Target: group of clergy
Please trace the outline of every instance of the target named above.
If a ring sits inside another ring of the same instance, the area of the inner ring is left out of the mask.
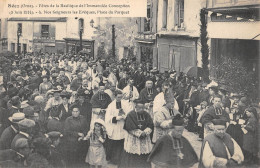
[[[234,139],[225,132],[230,119],[229,115],[222,107],[223,98],[217,94],[207,98],[211,103],[201,118],[201,122],[205,131],[201,150],[200,161],[190,142],[182,135],[187,123],[187,117],[183,110],[183,95],[182,84],[186,82],[176,77],[176,71],[172,72],[170,77],[159,78],[153,75],[154,71],[145,77],[140,66],[136,71],[135,66],[129,68],[130,73],[118,66],[104,66],[104,61],[89,62],[81,58],[77,61],[71,58],[61,57],[57,61],[55,56],[51,61],[43,59],[40,68],[34,64],[28,59],[26,65],[14,69],[12,73],[12,80],[6,89],[1,85],[2,89],[1,94],[1,108],[7,112],[1,120],[1,128],[14,130],[18,133],[24,132],[6,120],[16,113],[24,113],[28,116],[32,116],[37,126],[37,131],[27,133],[29,137],[38,137],[52,131],[56,131],[64,135],[57,149],[68,167],[79,166],[79,162],[86,162],[93,166],[106,167],[106,161],[119,167],[161,167],[165,168],[174,167],[190,167],[199,162],[199,167],[222,167],[237,166],[243,162],[244,157],[240,147]],[[192,81],[187,94],[191,104],[196,101]],[[4,136],[0,137],[0,147],[3,142]],[[102,132],[102,136],[96,135],[95,131]],[[87,156],[96,156],[91,159]]]

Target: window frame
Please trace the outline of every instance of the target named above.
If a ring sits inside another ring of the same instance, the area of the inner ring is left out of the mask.
[[[185,13],[184,4],[184,0],[178,0],[178,7],[177,11],[178,15],[177,22],[178,28],[183,28],[184,28],[184,24],[183,27],[181,27],[181,24],[184,23],[184,11]],[[181,14],[183,13],[183,15],[181,18]],[[181,21],[182,19],[182,23]]]
[[[163,0],[163,2],[162,9],[163,7],[162,12],[163,12],[162,17],[162,27],[163,29],[167,29],[167,26],[168,22],[167,24],[168,16],[168,4],[169,6],[168,0]]]
[[[47,38],[50,37],[50,25],[44,24],[42,24],[41,27],[41,37]],[[44,31],[44,30],[43,26],[44,28],[44,26],[48,27],[48,32],[47,33],[42,31]],[[43,34],[48,34],[46,35]]]

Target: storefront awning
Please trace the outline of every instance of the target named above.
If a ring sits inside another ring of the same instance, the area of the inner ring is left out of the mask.
[[[260,22],[212,22],[208,23],[208,34],[209,38],[231,39],[239,39],[256,40],[260,40],[260,31],[259,26],[260,28]]]
[[[78,38],[64,38],[65,41],[72,42],[76,42],[81,40]],[[95,40],[86,39],[82,39],[82,42],[94,42]]]
[[[164,31],[156,33],[160,36],[158,37],[176,37],[191,38],[199,38],[199,33],[194,31],[195,32],[182,31],[183,30],[179,31]]]
[[[147,39],[139,38],[135,38],[135,40],[139,43],[152,44],[156,43],[155,42],[155,39]]]

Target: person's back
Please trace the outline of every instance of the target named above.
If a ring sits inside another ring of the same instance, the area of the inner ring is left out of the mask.
[[[10,149],[11,147],[11,143],[14,138],[18,132],[19,131],[15,132],[15,130],[10,126],[6,128],[3,132],[0,138],[0,149],[2,150],[6,149]]]
[[[57,119],[56,118],[52,118],[52,119],[48,121],[47,126],[48,132],[55,131],[57,131],[63,133],[63,126],[61,122]]]

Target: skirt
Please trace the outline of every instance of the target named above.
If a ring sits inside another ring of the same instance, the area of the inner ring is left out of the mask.
[[[122,155],[120,163],[118,167],[121,168],[151,168],[151,165],[148,161],[147,163],[147,159],[149,155],[150,154],[143,154],[139,155],[137,154],[133,154],[127,153],[125,150]]]
[[[86,157],[85,162],[91,164],[89,165],[102,166],[106,166],[107,164],[105,150],[103,146],[90,146]]]

